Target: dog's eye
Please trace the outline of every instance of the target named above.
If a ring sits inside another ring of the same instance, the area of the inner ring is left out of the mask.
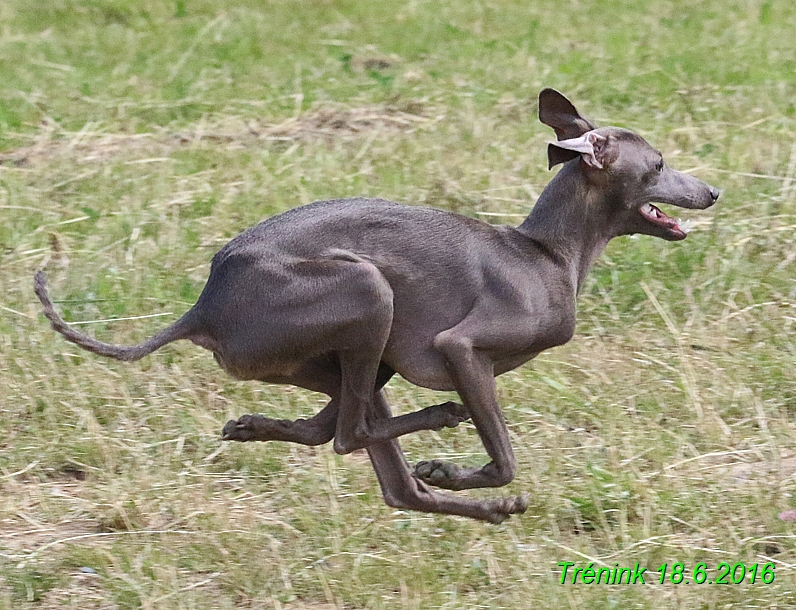
[[[664,166],[664,162],[663,159],[661,159],[657,162],[659,163],[656,163],[655,168],[658,172],[661,172]]]

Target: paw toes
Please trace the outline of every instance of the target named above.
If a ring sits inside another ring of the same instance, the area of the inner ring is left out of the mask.
[[[231,440],[231,436],[233,435],[237,422],[236,420],[229,420],[224,426],[221,433],[222,440]]]
[[[432,470],[425,479],[426,482],[430,484],[435,486],[439,486],[449,478],[444,473],[439,470]]]
[[[455,402],[450,401],[445,403],[428,408],[434,410],[433,414],[436,424],[432,424],[432,429],[439,430],[443,428],[452,428],[456,427],[461,423],[469,418],[469,413],[465,407]]]
[[[468,410],[464,405],[457,403],[453,402],[449,402],[450,407],[452,413],[460,419],[460,421],[465,421],[470,419],[470,414]]]
[[[509,504],[508,509],[509,514],[522,514],[526,512],[529,506],[529,494],[525,493],[520,496],[516,496],[512,498],[507,499]]]
[[[459,473],[459,468],[455,464],[438,460],[432,460],[428,461],[423,461],[418,463],[415,468],[415,475],[425,482],[435,486],[447,486],[452,480],[456,479]]]
[[[250,440],[254,437],[254,433],[256,429],[256,421],[259,416],[251,415],[243,415],[237,420],[229,420],[222,429],[222,440],[245,442]]]
[[[512,511],[515,514],[521,514],[528,510],[528,506],[530,503],[530,495],[526,494],[522,494],[521,496],[516,496],[514,499],[514,505]]]
[[[510,516],[514,514],[522,514],[527,511],[529,504],[529,494],[522,494],[524,495],[501,499],[496,501],[496,505],[489,516],[488,520],[493,523],[498,524],[503,522]]]
[[[432,471],[433,467],[429,461],[420,461],[415,467],[415,475],[422,479],[423,479]]]
[[[221,434],[222,440],[231,441],[244,441],[249,439],[244,437],[248,436],[244,427],[239,424],[239,420],[229,420],[224,426]]]
[[[469,411],[462,404],[450,401],[441,405],[449,417],[450,421],[455,422],[454,427],[460,423],[469,419],[470,417]]]

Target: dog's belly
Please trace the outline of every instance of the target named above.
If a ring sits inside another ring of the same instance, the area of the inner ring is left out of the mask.
[[[400,359],[396,358],[385,360],[395,371],[408,381],[418,386],[440,391],[455,391],[456,387],[449,374],[443,358],[439,353],[426,351],[411,353]],[[517,368],[537,356],[539,351],[531,351],[502,358],[494,363],[494,375],[497,376]]]
[[[438,391],[455,391],[456,389],[448,374],[444,371],[410,369],[396,370],[402,377],[411,383],[418,386]]]
[[[432,349],[426,350],[413,350],[409,351],[399,350],[393,352],[389,347],[383,356],[383,361],[405,379],[414,385],[438,391],[450,391],[455,390],[454,384],[449,375],[442,355]]]

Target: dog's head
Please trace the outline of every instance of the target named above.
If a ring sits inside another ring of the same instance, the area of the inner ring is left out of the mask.
[[[577,163],[585,181],[591,186],[602,191],[617,215],[617,234],[643,233],[671,240],[680,240],[686,238],[686,232],[679,222],[663,213],[654,203],[664,203],[684,208],[703,209],[712,206],[719,197],[719,190],[689,175],[672,169],[664,161],[661,153],[634,132],[616,127],[598,127],[581,116],[573,104],[562,94],[552,89],[545,89],[539,95],[539,116],[541,121],[554,129],[558,140],[548,145],[549,169],[560,163]]]

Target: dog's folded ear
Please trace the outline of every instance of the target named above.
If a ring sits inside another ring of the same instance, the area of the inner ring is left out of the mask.
[[[568,149],[558,147],[552,143],[548,143],[548,169],[552,169],[556,164],[564,163],[577,158],[580,154],[579,152]]]
[[[548,150],[549,170],[558,163],[565,162],[581,156],[584,162],[592,168],[601,169],[613,160],[609,152],[609,138],[594,131],[588,131],[580,137],[549,143]]]

